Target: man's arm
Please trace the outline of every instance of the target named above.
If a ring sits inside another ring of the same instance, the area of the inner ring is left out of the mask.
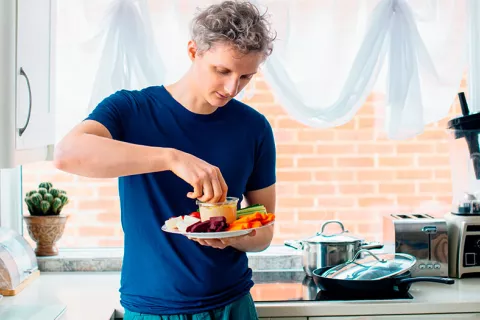
[[[101,178],[107,178],[170,170],[193,187],[193,191],[185,195],[192,199],[198,199],[206,202],[210,201],[215,202],[224,201],[228,188],[219,169],[198,158],[175,149],[138,145],[112,139],[110,132],[105,126],[96,121],[86,120],[77,126],[63,138],[61,142],[57,145],[54,157],[54,164],[57,169],[82,176]]]
[[[241,251],[248,252],[257,252],[265,250],[271,243],[273,237],[274,225],[266,227],[256,231],[255,232],[254,236],[249,236],[243,237],[238,242],[231,245],[233,247]],[[245,196],[248,205],[257,204],[262,204],[265,206],[268,213],[275,213],[276,199],[276,191],[275,184],[266,188],[249,192]]]
[[[112,178],[122,176],[167,170],[172,157],[172,150],[167,148],[161,148],[138,145],[112,139],[111,135],[107,128],[99,122],[91,120],[85,120],[68,133],[57,145],[55,149],[54,164],[57,169],[82,176],[98,178]]]

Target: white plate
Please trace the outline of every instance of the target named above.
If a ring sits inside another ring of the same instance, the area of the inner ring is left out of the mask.
[[[265,225],[257,228],[246,229],[242,230],[229,231],[217,232],[182,232],[178,230],[168,230],[164,224],[162,227],[162,231],[170,233],[184,235],[191,238],[204,239],[217,239],[235,237],[242,236],[248,234],[254,230],[261,229],[274,224],[275,220]]]

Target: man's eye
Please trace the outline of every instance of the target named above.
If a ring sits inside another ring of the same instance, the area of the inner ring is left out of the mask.
[[[252,75],[248,75],[246,76],[242,76],[242,78],[246,79],[250,79],[254,76]]]
[[[229,72],[230,71],[222,70],[218,70],[216,71],[220,74],[228,74]]]

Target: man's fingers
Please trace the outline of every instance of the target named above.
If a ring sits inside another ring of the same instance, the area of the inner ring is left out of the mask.
[[[222,198],[218,201],[221,202],[225,201],[228,194],[228,187],[219,169],[217,167],[217,174],[218,180],[222,189]]]
[[[203,195],[202,195],[197,199],[203,202],[208,202],[213,198],[214,192],[213,194],[213,189],[211,181],[207,179],[207,180],[204,181],[203,186]]]
[[[211,202],[215,203],[217,202],[221,202],[225,201],[225,196],[223,195],[223,191],[220,183],[217,177],[216,177],[212,179],[212,183],[213,191],[214,194],[211,200]]]
[[[193,184],[194,191],[187,194],[187,198],[188,197],[192,199],[196,199],[202,196],[203,192],[203,186],[200,181],[198,181]]]

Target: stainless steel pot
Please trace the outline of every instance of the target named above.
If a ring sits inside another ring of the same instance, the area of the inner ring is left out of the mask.
[[[308,276],[312,277],[314,269],[333,267],[346,262],[352,260],[358,251],[362,249],[376,249],[383,248],[383,244],[376,242],[367,243],[362,239],[350,234],[341,222],[336,220],[329,220],[322,224],[321,231],[314,236],[305,240],[298,241],[296,240],[285,241],[284,244],[295,249],[303,251],[303,269]],[[341,229],[341,233],[328,235],[324,233],[326,225],[336,223],[340,225]]]

